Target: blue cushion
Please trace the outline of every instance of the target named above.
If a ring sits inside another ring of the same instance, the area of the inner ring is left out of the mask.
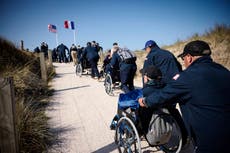
[[[141,89],[137,89],[132,91],[131,91],[125,94],[126,93],[122,93],[119,95],[118,106],[119,109],[125,109],[131,107],[129,108],[135,109],[139,108],[139,106],[138,99],[144,96],[143,95],[143,94]]]

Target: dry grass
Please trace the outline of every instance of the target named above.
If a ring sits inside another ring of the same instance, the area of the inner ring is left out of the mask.
[[[188,42],[196,40],[202,40],[207,42],[210,46],[212,51],[212,55],[211,55],[215,62],[219,63],[223,65],[230,70],[230,27],[225,25],[217,25],[213,28],[206,32],[202,35],[195,34],[186,40],[183,41],[179,40],[172,45],[166,46],[162,46],[162,48],[163,48],[170,51],[176,56],[177,56],[182,52],[184,47]],[[138,63],[138,67],[142,67],[146,53],[142,51],[135,51],[137,52],[139,56],[137,57],[139,58],[137,62]],[[179,59],[179,61],[182,65],[184,63]]]
[[[41,152],[45,152],[50,144],[56,137],[50,132],[48,124],[48,119],[45,113],[45,109],[48,104],[49,96],[53,93],[49,89],[47,85],[42,81],[40,73],[40,67],[39,58],[31,52],[22,51],[16,48],[9,42],[3,39],[0,39],[0,71],[1,77],[8,77],[12,76],[14,79],[15,94],[16,110],[16,124],[17,130],[19,134],[19,144],[20,152],[34,152],[32,153]],[[55,73],[53,69],[49,67],[48,69],[49,79],[51,79],[54,73]]]

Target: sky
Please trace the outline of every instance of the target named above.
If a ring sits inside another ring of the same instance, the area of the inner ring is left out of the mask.
[[[76,45],[85,46],[87,42],[94,41],[98,42],[105,50],[111,48],[113,43],[116,42],[122,47],[126,47],[132,50],[144,49],[144,45],[147,40],[154,40],[160,46],[173,44],[178,40],[185,40],[195,34],[202,34],[208,31],[216,25],[221,24],[230,25],[230,0],[1,0],[0,11],[0,36],[12,42],[18,47],[22,39],[24,42],[24,48],[31,50],[40,45],[44,40],[48,45],[51,50],[57,46],[56,36],[59,44],[62,43],[69,47],[74,43],[74,30],[64,28],[64,20],[74,21],[76,30],[75,29]],[[54,24],[57,28],[57,34],[48,31],[48,24]]]

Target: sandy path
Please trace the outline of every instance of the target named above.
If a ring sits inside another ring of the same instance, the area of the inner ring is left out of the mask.
[[[118,93],[114,96],[109,96],[105,93],[104,88],[103,82],[98,82],[97,80],[91,79],[89,75],[85,75],[80,78],[75,75],[75,69],[72,64],[58,63],[54,63],[57,75],[51,83],[52,87],[55,91],[54,95],[51,101],[52,106],[48,109],[47,113],[51,118],[50,125],[58,130],[58,137],[62,139],[62,145],[56,146],[48,152],[78,153],[86,153],[95,152],[99,153],[118,152],[115,144],[114,143],[114,132],[109,129],[110,122],[116,112],[117,107],[117,103]]]

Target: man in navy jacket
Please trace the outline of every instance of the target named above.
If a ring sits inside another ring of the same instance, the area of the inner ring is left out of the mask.
[[[174,76],[173,80],[168,83],[164,88],[146,97],[139,99],[139,104],[143,107],[158,107],[167,104],[171,104],[179,102],[184,120],[190,136],[192,137],[197,148],[195,153],[225,153],[229,152],[229,147],[228,149],[230,134],[230,93],[229,95],[230,87],[230,72],[221,65],[214,62],[210,57],[211,53],[210,47],[206,42],[197,40],[189,43],[185,46],[183,53],[178,56],[183,59],[186,70]]]
[[[146,42],[144,50],[148,53],[144,62],[143,69],[151,65],[155,66],[160,69],[163,75],[163,76],[162,80],[167,83],[167,82],[171,80],[174,75],[178,73],[182,70],[181,66],[173,54],[166,50],[159,48],[155,41],[151,40],[150,40]]]
[[[88,41],[87,46],[84,50],[82,54],[81,61],[85,56],[86,58],[89,62],[91,66],[92,72],[91,77],[92,75],[92,78],[98,79],[99,75],[99,72],[97,66],[98,61],[100,57],[99,56],[97,51],[95,47],[92,46],[90,42],[89,43]]]
[[[69,49],[62,43],[57,47],[57,51],[59,56],[59,61],[60,63],[63,62],[67,63],[68,61],[67,60],[66,53],[70,54],[69,53]]]

